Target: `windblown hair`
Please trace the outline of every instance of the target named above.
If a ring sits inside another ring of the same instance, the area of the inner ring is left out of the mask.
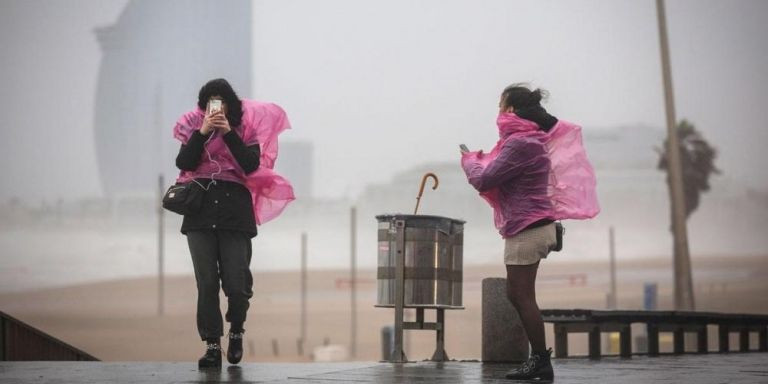
[[[541,101],[548,96],[547,92],[540,89],[530,90],[526,84],[520,83],[516,83],[505,88],[502,93],[502,105],[505,110],[511,106],[514,108],[514,113],[521,118],[535,122],[543,131],[548,131],[558,122],[557,118],[549,114],[541,105]]]
[[[241,101],[227,80],[221,78],[208,81],[200,90],[197,104],[200,109],[205,110],[209,99],[214,96],[220,96],[227,107],[227,112],[226,117],[232,127],[236,127],[240,126],[243,114]]]

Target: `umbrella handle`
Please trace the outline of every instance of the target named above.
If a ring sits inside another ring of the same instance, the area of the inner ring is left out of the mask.
[[[433,178],[434,182],[432,189],[434,190],[438,188],[439,182],[438,177],[433,173],[430,172],[425,174],[422,179],[419,191],[417,198],[416,206],[414,211],[414,215],[417,214],[420,202],[421,197],[422,197],[425,185],[428,178]]]

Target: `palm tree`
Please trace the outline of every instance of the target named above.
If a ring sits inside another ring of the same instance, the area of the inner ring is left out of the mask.
[[[676,127],[680,149],[684,188],[686,219],[698,208],[701,193],[710,190],[709,178],[713,174],[720,174],[714,163],[717,156],[717,150],[708,143],[701,134],[691,123],[684,119]],[[658,169],[662,170],[667,172],[667,184],[670,182],[668,167],[668,143],[665,139],[663,149],[655,148],[659,155]]]

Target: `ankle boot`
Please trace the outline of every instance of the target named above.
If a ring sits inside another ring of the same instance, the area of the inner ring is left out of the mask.
[[[543,352],[533,352],[527,361],[518,368],[509,372],[506,376],[507,379],[528,380],[538,380],[542,382],[552,382],[554,378],[554,375],[550,357],[553,350],[549,349]]]
[[[228,337],[229,341],[228,343],[227,360],[232,364],[236,364],[240,362],[242,358],[243,354],[243,342],[244,330],[240,330],[238,331],[230,331]]]
[[[217,341],[207,341],[206,352],[199,360],[198,363],[198,368],[215,368],[220,369],[222,365],[222,355],[220,343]]]

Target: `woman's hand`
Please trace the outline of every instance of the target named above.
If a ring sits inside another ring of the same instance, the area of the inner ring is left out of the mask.
[[[200,129],[200,133],[206,136],[210,134],[215,127],[214,124],[214,116],[215,116],[221,112],[218,112],[218,111],[211,114],[206,114],[201,127]]]
[[[218,111],[211,115],[212,120],[211,121],[213,128],[221,131],[222,134],[225,134],[232,130],[227,119],[223,112]]]

